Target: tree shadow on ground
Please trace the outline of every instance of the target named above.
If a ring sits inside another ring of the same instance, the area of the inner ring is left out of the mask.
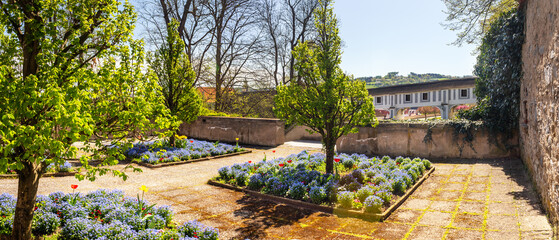
[[[246,195],[235,202],[243,206],[242,207],[234,211],[234,216],[243,218],[244,227],[239,227],[234,230],[238,233],[235,239],[265,239],[267,235],[266,231],[273,228],[280,229],[284,226],[290,226],[298,222],[302,219],[306,218],[315,213],[315,211],[304,209],[296,208],[282,204],[279,204]]]

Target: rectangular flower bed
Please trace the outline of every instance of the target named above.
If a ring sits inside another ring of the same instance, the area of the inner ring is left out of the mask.
[[[165,140],[161,140],[137,143],[133,145],[133,147],[125,151],[125,154],[128,158],[135,159],[140,165],[151,168],[156,168],[175,165],[208,160],[223,157],[247,153],[252,152],[236,145],[232,145],[223,143],[213,143],[205,141],[191,139],[187,139],[182,137],[175,141],[175,146],[170,146],[169,142]]]
[[[195,239],[218,240],[218,229],[204,226],[196,221],[188,222],[176,227],[172,222],[173,212],[170,207],[166,206],[157,207],[149,204],[142,197],[135,198],[125,197],[123,192],[118,190],[98,190],[85,195],[77,193],[67,194],[60,192],[53,193],[48,196],[38,196],[36,202],[32,228],[32,232],[36,237],[47,236],[57,233],[59,239],[72,239],[76,240],[97,239]],[[1,194],[0,199],[0,238],[11,233],[15,209],[16,199],[8,194]]]
[[[54,164],[50,164],[47,168],[46,172],[43,175],[43,177],[55,177],[68,176],[72,176],[76,174],[77,172],[70,162],[66,161],[64,161],[66,162],[62,165],[55,167]],[[15,170],[10,169],[8,168],[6,172],[7,173],[0,174],[0,178],[17,178],[18,176]]]
[[[325,174],[324,154],[317,153],[311,155],[304,151],[299,154],[277,159],[264,161],[256,163],[249,162],[242,164],[237,164],[219,169],[219,175],[208,183],[242,191],[272,200],[297,206],[330,213],[355,215],[361,217],[377,220],[382,220],[386,217],[409,196],[434,169],[428,160],[416,158],[414,159],[399,157],[395,159],[386,156],[381,158],[369,158],[364,155],[352,154],[354,155],[341,154],[335,158],[336,174]]]

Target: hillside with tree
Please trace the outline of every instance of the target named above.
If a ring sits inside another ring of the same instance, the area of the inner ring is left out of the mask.
[[[399,75],[398,76],[399,72],[390,72],[384,76],[366,77],[357,78],[357,80],[365,81],[367,89],[374,88],[389,86],[407,84],[420,83],[436,81],[445,80],[459,77],[434,73],[429,73],[419,74],[411,72],[406,76]]]

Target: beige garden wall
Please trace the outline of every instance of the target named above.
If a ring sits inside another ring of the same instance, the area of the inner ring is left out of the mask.
[[[530,171],[542,199],[543,204],[549,214],[555,229],[556,238],[559,233],[559,0],[526,0],[524,6],[526,10],[525,41],[522,51],[523,63],[523,77],[521,85],[521,105],[520,128],[521,157]]]
[[[239,138],[239,143],[246,144],[266,146],[277,146],[283,144],[285,140],[284,126],[284,122],[278,119],[243,118],[220,117],[200,116],[195,122],[188,124],[182,124],[180,128],[180,133],[189,137],[213,141],[229,142],[234,143],[236,138]]]
[[[315,132],[316,133],[311,133],[307,130],[310,128],[303,126],[295,126],[289,129],[288,129],[285,135],[285,141],[307,140],[317,141],[321,141],[321,135]]]
[[[481,130],[474,132],[475,136],[472,143],[473,149],[468,143],[463,141],[460,135],[456,138],[454,135],[454,127],[439,125],[430,128],[428,124],[406,123],[381,123],[376,128],[368,127],[360,127],[358,133],[350,134],[339,139],[337,143],[337,152],[360,153],[369,155],[410,156],[428,158],[463,158],[467,159],[498,158],[513,157],[518,156],[518,139],[514,138],[506,142],[512,147],[508,149],[502,144],[494,144],[502,141],[489,140],[490,134],[485,130]],[[424,142],[425,137],[430,130],[432,141]]]

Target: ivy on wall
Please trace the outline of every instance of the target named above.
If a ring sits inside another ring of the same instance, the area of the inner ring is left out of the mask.
[[[490,28],[483,38],[474,72],[479,77],[476,81],[475,93],[478,99],[478,105],[468,110],[462,111],[457,114],[459,118],[471,120],[483,120],[486,127],[493,132],[498,132],[507,133],[511,136],[511,131],[518,128],[520,94],[520,85],[522,74],[522,61],[521,57],[522,45],[524,41],[524,14],[522,10],[516,9],[502,13],[495,21],[491,23]]]
[[[452,120],[435,120],[427,122],[428,126],[426,135],[424,137],[423,142],[427,144],[433,143],[433,128],[442,126],[443,128],[447,126],[453,128],[453,139],[457,146],[459,150],[461,156],[463,152],[464,148],[466,144],[475,152],[477,152],[474,147],[473,142],[475,138],[476,133],[479,129],[483,127],[483,122],[479,121],[472,121],[461,119],[454,119]]]

